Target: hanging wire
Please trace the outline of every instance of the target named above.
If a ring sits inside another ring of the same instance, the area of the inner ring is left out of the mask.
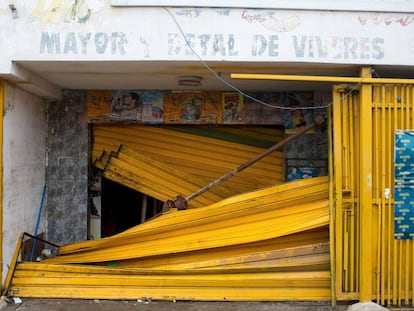
[[[324,105],[316,106],[289,107],[278,105],[274,105],[267,103],[248,94],[227,81],[225,80],[208,65],[202,58],[194,49],[188,41],[186,36],[181,26],[178,22],[174,15],[167,7],[163,7],[168,13],[171,17],[176,25],[185,42],[187,46],[198,59],[202,65],[220,81],[235,91],[247,98],[255,102],[270,108],[284,110],[316,110],[325,109],[337,103],[343,101],[347,97],[361,85],[365,78],[369,77],[374,70],[361,77],[360,81],[350,88],[348,90],[344,95],[340,97],[335,101]]]

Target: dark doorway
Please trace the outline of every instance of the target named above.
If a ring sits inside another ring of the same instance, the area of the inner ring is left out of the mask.
[[[105,178],[102,178],[102,192],[101,190],[102,201],[101,205],[102,213],[101,233],[102,237],[110,236],[123,231],[143,222],[156,214],[162,207],[162,203],[154,198],[148,197],[141,193],[117,183]]]

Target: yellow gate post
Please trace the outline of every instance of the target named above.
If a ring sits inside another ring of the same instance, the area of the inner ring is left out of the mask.
[[[3,113],[2,114],[0,118],[0,151],[0,259],[1,263],[0,268],[0,276],[2,276],[3,272],[3,250],[2,252],[3,246],[3,233],[2,235],[3,229]],[[1,80],[0,83],[0,110],[2,113],[3,111],[4,103],[4,84]]]
[[[360,183],[360,238],[359,244],[360,252],[360,296],[359,301],[366,302],[372,301],[373,264],[372,226],[372,161],[372,86],[369,84],[362,84],[360,91],[360,128]],[[371,68],[364,67],[361,71],[361,77],[366,77],[371,75]]]

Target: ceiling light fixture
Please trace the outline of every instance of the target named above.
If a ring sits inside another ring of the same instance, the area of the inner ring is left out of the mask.
[[[178,78],[178,86],[184,86],[197,87],[201,86],[201,82],[202,78],[197,76],[181,76],[179,77]]]

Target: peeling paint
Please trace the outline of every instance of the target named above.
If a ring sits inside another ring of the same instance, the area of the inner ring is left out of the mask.
[[[32,16],[33,16],[43,23],[57,23],[61,22],[70,23],[72,22],[77,23],[85,23],[89,20],[92,13],[92,10],[89,8],[87,0],[75,0],[71,1],[61,0],[54,0],[50,1],[44,0],[38,0],[36,6],[32,12]]]
[[[274,11],[266,11],[262,12],[252,11],[243,11],[242,15],[242,19],[243,19],[250,23],[258,23],[268,29],[272,31],[279,32],[285,32],[295,30],[299,26],[301,22],[299,16],[295,14],[281,14]]]
[[[399,14],[393,15],[378,13],[369,13],[371,14],[360,15],[358,16],[358,20],[361,25],[365,25],[369,23],[376,25],[384,25],[389,26],[393,24],[396,24],[404,27],[414,23],[414,16],[411,14]]]

